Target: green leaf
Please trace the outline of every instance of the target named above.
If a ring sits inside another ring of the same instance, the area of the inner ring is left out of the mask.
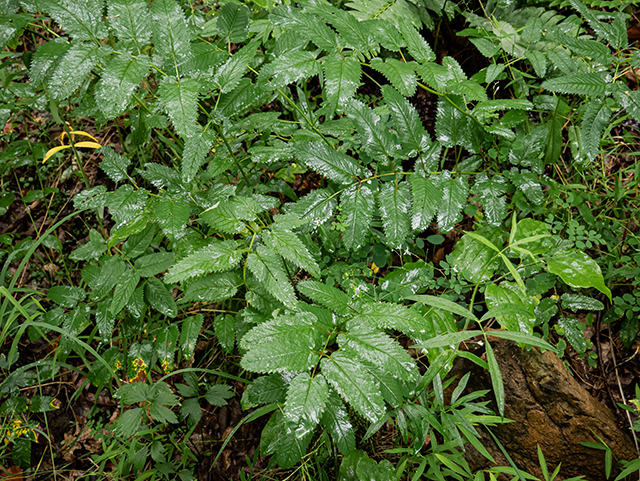
[[[186,359],[192,359],[197,342],[204,320],[203,314],[199,314],[185,318],[183,322],[180,337],[180,346]]]
[[[407,44],[407,49],[412,57],[419,62],[424,63],[433,61],[436,57],[432,49],[420,34],[414,27],[408,18],[402,18],[398,23],[401,33]]]
[[[312,433],[319,422],[324,411],[329,392],[328,386],[324,377],[320,374],[311,378],[308,372],[304,372],[297,375],[291,382],[287,392],[286,403],[284,409],[284,419],[297,438],[303,438]]]
[[[478,318],[470,311],[458,304],[441,297],[426,295],[413,295],[411,296],[407,296],[406,299],[422,303],[429,306],[459,315],[462,317],[467,318],[479,324]]]
[[[131,162],[128,158],[116,153],[111,147],[103,147],[98,151],[104,155],[102,162],[100,163],[100,167],[107,175],[110,178],[116,183],[129,178],[127,170]]]
[[[384,75],[395,88],[403,95],[407,97],[411,97],[415,94],[417,86],[417,78],[412,65],[390,57],[384,61],[378,57],[371,60],[371,67]]]
[[[423,231],[428,228],[436,212],[438,206],[441,202],[443,193],[442,190],[441,177],[438,175],[433,175],[426,177],[418,173],[415,173],[408,178],[411,186],[412,200],[412,209],[411,228],[415,231]]]
[[[234,394],[231,390],[231,386],[227,385],[214,385],[208,389],[204,396],[207,401],[211,405],[220,407],[228,404],[226,399],[232,398]]]
[[[113,192],[107,197],[106,204],[116,224],[112,227],[112,231],[118,229],[138,217],[145,207],[148,196],[148,192],[141,188],[136,190],[130,185],[123,185]]]
[[[322,142],[295,142],[294,152],[297,157],[308,166],[324,176],[341,184],[351,184],[359,178],[363,178],[367,176],[367,172],[359,166],[356,160],[349,156],[330,147]]]
[[[35,87],[39,86],[41,82],[47,78],[56,62],[69,50],[70,46],[65,37],[59,37],[43,44],[37,50],[33,56],[29,70],[29,82]]]
[[[230,353],[233,351],[235,340],[235,327],[236,321],[234,317],[230,315],[224,315],[216,318],[214,326],[215,335],[225,352]]]
[[[329,357],[324,357],[321,361],[322,373],[336,391],[361,415],[374,424],[385,414],[384,401],[380,390],[369,374],[369,370],[364,363],[357,358],[354,354],[350,354],[343,351],[336,351]]]
[[[349,118],[353,119],[357,127],[358,136],[361,142],[363,151],[372,157],[384,159],[385,157],[389,160],[396,155],[398,148],[394,139],[382,120],[373,110],[361,102],[355,100],[351,100],[341,107]]]
[[[525,56],[531,63],[537,76],[541,78],[544,78],[546,74],[546,69],[547,59],[544,53],[538,51],[532,50],[525,51]]]
[[[491,331],[491,336],[511,340],[515,342],[520,343],[527,345],[537,346],[542,348],[553,352],[557,352],[556,348],[547,342],[531,334],[521,332],[503,331]]]
[[[564,331],[564,335],[571,345],[580,355],[584,355],[588,347],[584,332],[586,325],[574,318],[560,317],[556,325]]]
[[[620,12],[613,13],[614,22],[611,24],[599,20],[596,12],[589,9],[581,2],[577,0],[570,0],[572,7],[582,15],[587,21],[596,34],[611,43],[614,48],[619,49],[623,49],[628,48],[628,37],[624,20],[624,14]]]
[[[242,276],[236,271],[232,271],[205,276],[190,284],[184,295],[184,301],[213,302],[218,302],[234,296],[238,289],[243,283]]]
[[[157,231],[157,227],[155,225],[151,225],[141,232],[130,236],[123,244],[121,249],[123,256],[133,259],[139,256],[145,252],[151,243]]]
[[[256,54],[257,46],[255,43],[249,43],[240,49],[221,66],[216,71],[210,83],[216,88],[220,89],[221,93],[227,93],[233,91],[239,84],[246,70]]]
[[[172,295],[163,284],[160,280],[154,277],[146,279],[145,292],[145,296],[149,305],[161,313],[169,317],[175,317],[177,314],[177,307]]]
[[[513,250],[520,253],[521,258],[524,254],[520,248],[525,249],[535,255],[540,254],[544,254],[548,251],[552,244],[549,232],[544,222],[533,220],[535,219],[526,218],[519,221],[516,226],[516,230],[510,245]]]
[[[188,418],[190,423],[197,424],[201,420],[202,416],[202,409],[199,403],[198,398],[186,398],[181,403],[181,408],[180,413],[183,420]]]
[[[260,377],[247,386],[242,397],[241,405],[244,410],[250,409],[258,406],[261,404],[280,403],[284,403],[286,397],[287,387],[282,375],[278,373]]]
[[[518,289],[516,289],[514,284],[503,282],[500,287],[494,284],[489,284],[486,289],[485,294],[487,306],[492,310],[499,307],[506,306],[515,306],[520,309],[492,313],[499,322],[502,327],[510,331],[518,332],[531,333],[535,324],[536,318],[534,311],[533,300]]]
[[[156,216],[160,227],[167,237],[177,240],[185,235],[185,225],[188,221],[190,212],[190,208],[188,204],[181,199],[175,200],[169,198],[165,198],[156,205]]]
[[[114,291],[113,298],[110,305],[110,311],[115,317],[129,301],[139,282],[140,278],[140,274],[133,269],[128,269],[119,278]]]
[[[473,192],[479,195],[483,207],[483,211],[489,224],[493,226],[500,226],[507,213],[507,206],[505,194],[507,190],[507,185],[503,176],[495,175],[490,178],[483,172],[476,176]]]
[[[80,86],[99,60],[110,52],[110,48],[106,46],[101,46],[91,42],[74,41],[68,51],[63,55],[51,74],[49,74],[46,83],[47,90],[55,100],[64,100],[71,96]]]
[[[327,285],[320,281],[308,279],[298,283],[297,288],[301,294],[308,297],[340,315],[346,315],[355,312],[348,307],[352,301],[346,293],[332,286]]]
[[[604,97],[606,93],[606,82],[600,74],[596,73],[580,73],[576,74],[566,75],[558,78],[547,80],[542,83],[541,87],[550,91],[576,95],[587,95],[597,97]]]
[[[383,85],[382,90],[383,96],[392,113],[395,126],[406,152],[409,156],[420,155],[426,149],[432,145],[430,138],[425,129],[416,110],[408,101],[405,97],[392,87],[388,85]]]
[[[165,58],[166,69],[171,69],[170,75],[175,82],[176,78],[173,74],[177,74],[178,67],[190,59],[191,55],[191,37],[187,23],[182,9],[175,0],[154,0],[151,6],[150,10],[154,43],[157,54]]]
[[[89,241],[74,250],[68,257],[76,261],[96,259],[102,255],[107,250],[106,243],[101,235],[94,229],[89,230]]]
[[[500,262],[496,255],[495,251],[480,241],[466,234],[456,243],[454,250],[451,255],[449,262],[460,275],[469,282],[473,284],[478,283],[486,283],[492,278],[495,271],[500,265]],[[491,232],[486,231],[487,235]]]
[[[297,303],[295,293],[284,270],[282,262],[279,256],[271,249],[263,245],[259,245],[256,250],[248,255],[246,264],[249,269],[263,284],[267,291],[286,306],[290,308],[295,308]]]
[[[119,278],[124,272],[126,268],[125,264],[122,258],[118,256],[108,258],[103,264],[98,276],[88,282],[93,291],[91,296],[99,299],[107,295],[117,282]]]
[[[313,277],[320,278],[320,268],[316,261],[301,240],[291,231],[275,223],[271,226],[270,230],[263,232],[263,239],[266,245],[280,255],[294,264],[310,273]]]
[[[204,132],[197,132],[186,140],[182,156],[182,179],[186,182],[191,182],[197,173],[199,168],[203,163],[216,137],[209,131]]]
[[[48,297],[50,300],[63,307],[70,308],[74,308],[77,304],[79,302],[84,300],[86,296],[86,292],[81,287],[63,286],[54,286],[49,289],[48,293]]]
[[[409,233],[409,214],[411,209],[410,190],[408,182],[401,182],[396,185],[393,181],[381,185],[380,193],[378,197],[379,209],[381,214],[386,241],[387,245],[392,249],[396,249],[401,247]]]
[[[307,79],[313,76],[321,74],[321,64],[317,61],[314,53],[304,50],[295,50],[287,52],[283,55],[278,57],[271,63],[262,68],[259,75],[259,81],[265,81],[267,78],[272,77],[270,84],[271,88],[276,89],[281,89],[292,83]]]
[[[168,373],[172,371],[174,367],[175,353],[178,348],[179,331],[176,325],[165,326],[157,335],[154,344],[159,363],[165,373]]]
[[[611,111],[607,104],[601,99],[593,99],[587,106],[582,119],[581,132],[587,157],[592,161],[595,159],[600,149],[600,143],[603,132],[611,116]]]
[[[247,38],[250,18],[250,12],[248,6],[230,2],[225,4],[220,10],[216,25],[219,36],[227,39],[231,43],[239,43],[243,41]]]
[[[530,110],[534,107],[532,103],[527,100],[521,99],[502,99],[498,100],[487,100],[479,103],[474,107],[474,112],[482,111],[483,112],[492,112],[498,110]]]
[[[285,204],[286,213],[291,213],[297,215],[301,220],[305,220],[311,226],[312,230],[328,221],[332,216],[337,205],[337,201],[334,195],[325,189],[316,189],[311,192],[295,203],[291,204]]]
[[[224,241],[216,241],[209,245],[180,260],[173,266],[165,277],[165,282],[170,283],[183,281],[193,277],[199,276],[213,272],[220,272],[229,270],[235,267],[242,257],[242,253],[236,250],[239,247],[235,241],[228,240]]]
[[[174,264],[174,254],[171,252],[157,252],[138,258],[135,262],[135,267],[140,277],[151,277],[161,273],[169,269]]]
[[[573,312],[577,312],[579,310],[604,310],[604,304],[598,300],[590,297],[577,294],[568,294],[566,293],[561,296],[562,305],[563,309],[567,309]]]
[[[197,104],[200,86],[196,80],[188,78],[182,79],[177,81],[174,77],[168,76],[161,81],[159,88],[160,98],[160,104],[169,117],[177,133],[187,138],[196,134],[198,128],[196,123],[197,113]]]
[[[556,253],[546,261],[550,273],[560,276],[564,282],[573,287],[579,288],[582,287],[587,288],[594,287],[606,295],[611,301],[611,291],[605,285],[601,270],[597,262],[584,253],[576,249],[566,249]]]
[[[130,55],[125,53],[115,57],[107,63],[100,79],[95,88],[95,99],[100,110],[106,119],[113,119],[125,112],[130,106],[133,92],[147,75],[151,66],[151,60],[147,55],[139,54],[135,58]]]
[[[146,0],[108,0],[109,23],[112,30],[114,30],[120,41],[124,41],[133,40],[139,50],[151,40],[151,27],[149,14]]]
[[[329,18],[324,18],[334,26],[340,35],[354,48],[366,55],[370,52],[374,52],[378,50],[378,44],[375,40],[371,27],[372,23],[366,21],[360,22],[353,16],[345,11],[332,7],[330,10]]]
[[[78,40],[88,40],[97,39],[101,40],[107,36],[107,31],[106,26],[101,20],[102,16],[103,4],[103,0],[38,0],[38,8],[42,11],[49,14],[66,33]]]
[[[318,364],[322,343],[328,336],[315,326],[317,319],[315,315],[306,312],[289,315],[282,315],[258,325],[246,334],[240,341],[240,348],[248,350],[241,362],[242,367],[253,372],[266,373],[281,371],[289,371],[306,370]]]
[[[369,327],[350,322],[348,326],[348,333],[338,335],[338,343],[344,351],[353,351],[362,359],[369,362],[382,370],[408,382],[416,382],[419,374],[415,363],[406,350],[395,341],[378,330],[374,330]]]
[[[134,435],[140,426],[142,421],[143,413],[143,408],[135,408],[123,412],[117,419],[112,426],[114,433],[124,439],[127,439]]]
[[[360,64],[354,57],[327,57],[323,64],[324,78],[324,85],[323,94],[331,112],[335,111],[339,106],[343,105],[353,97],[360,83],[362,72]]]
[[[501,416],[504,417],[504,408],[505,398],[504,387],[502,377],[498,363],[491,345],[487,342],[485,346],[485,351],[491,379],[498,409]]]
[[[512,172],[511,177],[513,184],[521,190],[529,200],[535,205],[541,205],[544,201],[544,197],[538,175],[532,172],[525,171],[521,172]]]
[[[453,179],[450,172],[445,170],[440,174],[442,189],[442,199],[438,207],[438,227],[441,233],[445,233],[450,231],[456,226],[454,225],[462,220],[462,216],[461,212],[463,208],[467,203],[469,189],[466,176],[459,175]]]
[[[95,318],[102,342],[107,342],[111,340],[115,323],[115,316],[111,313],[109,301],[106,300],[98,303],[96,311]]]
[[[373,214],[374,202],[374,195],[368,184],[362,184],[354,185],[344,190],[341,196],[341,210],[347,214],[346,224],[346,228],[343,233],[343,241],[346,248],[352,251],[359,249],[365,242],[366,237],[368,234]]]
[[[355,434],[347,412],[342,401],[336,392],[331,390],[328,397],[324,414],[321,420],[321,424],[326,428],[335,444],[342,455],[346,456],[355,449]]]
[[[450,91],[452,93],[464,96],[467,102],[472,101],[477,101],[484,102],[488,100],[487,94],[485,89],[478,83],[473,80],[469,79],[454,84],[450,86]]]
[[[174,423],[178,422],[177,416],[169,409],[165,405],[173,406],[178,404],[178,399],[169,386],[165,382],[159,381],[152,385],[150,392],[149,414],[157,421],[163,423],[169,422]]]
[[[354,317],[353,322],[360,322],[364,325],[379,329],[394,329],[403,332],[412,337],[419,336],[420,332],[424,330],[424,320],[421,314],[417,311],[398,304],[379,302],[370,302],[362,305],[357,317]]]

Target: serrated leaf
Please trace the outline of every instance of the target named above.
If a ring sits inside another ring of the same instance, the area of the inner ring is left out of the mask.
[[[348,188],[341,194],[341,204],[342,212],[346,212],[347,217],[345,229],[342,236],[345,247],[351,251],[359,249],[363,245],[368,234],[373,214],[374,202],[374,197],[373,192],[369,186],[365,184],[358,184]]]
[[[581,73],[575,74],[567,75],[553,79],[547,80],[542,83],[541,87],[550,91],[576,95],[587,95],[597,97],[604,97],[606,93],[606,88],[607,84],[601,75],[596,73]]]
[[[561,296],[562,305],[563,309],[568,309],[576,313],[579,310],[604,310],[604,304],[598,300],[590,297],[577,294],[568,294],[566,293]]]
[[[362,177],[366,177],[366,171],[360,167],[355,159],[330,147],[322,142],[312,142],[296,142],[294,148],[294,154],[303,162],[311,168],[322,175],[341,184],[350,184]]]
[[[370,52],[374,52],[378,50],[378,44],[375,39],[372,30],[372,22],[365,21],[359,22],[355,17],[343,10],[340,10],[334,7],[331,10],[332,15],[325,19],[334,26],[340,35],[353,47],[366,55]]]
[[[205,276],[190,284],[184,295],[184,300],[188,301],[209,302],[218,302],[233,297],[243,282],[242,278],[238,272],[232,271]]]
[[[274,89],[281,89],[288,85],[302,80],[306,80],[312,76],[321,74],[321,66],[314,53],[304,50],[292,50],[277,58],[271,63],[262,68],[259,75],[259,81],[271,77],[270,87]]]
[[[395,341],[381,332],[355,322],[349,322],[347,325],[348,333],[338,335],[338,343],[342,349],[355,351],[358,356],[392,375],[408,382],[417,381],[419,374],[415,363],[406,350]]]
[[[511,176],[512,181],[515,186],[520,189],[531,202],[537,205],[543,204],[544,197],[538,176],[532,172],[524,171],[522,172],[513,172]]]
[[[175,82],[176,78],[173,74],[177,74],[179,66],[189,60],[191,56],[191,37],[184,13],[182,9],[175,0],[154,0],[151,6],[150,11],[152,22],[153,39],[156,51],[159,55],[165,58],[166,65],[171,69],[171,76]]]
[[[487,101],[488,97],[487,98],[486,90],[479,84],[473,80],[469,79],[450,85],[450,89],[451,93],[452,93],[464,96],[466,101],[481,101],[479,102]]]
[[[280,226],[277,223],[272,225],[270,231],[263,231],[263,239],[266,245],[280,255],[291,262],[310,273],[313,277],[320,278],[320,269],[316,261],[303,243],[294,233],[287,229]]]
[[[178,348],[178,339],[180,334],[176,325],[173,324],[169,326],[166,326],[158,333],[154,343],[155,350],[158,357],[158,362],[162,368],[164,373],[170,373],[174,368],[175,353]]]
[[[115,286],[121,274],[125,271],[126,267],[122,258],[118,256],[114,256],[109,258],[103,263],[98,275],[87,283],[93,289],[92,296],[93,297],[101,298],[108,294],[111,289]]]
[[[133,92],[147,75],[151,66],[151,60],[147,55],[139,54],[135,58],[126,53],[115,57],[107,63],[100,79],[95,88],[95,99],[100,110],[106,119],[112,119],[122,114],[129,108]]]
[[[103,0],[38,0],[38,8],[42,11],[49,14],[60,26],[67,34],[78,40],[87,40],[98,39],[102,40],[107,34],[106,26],[101,20],[103,5]]]
[[[451,231],[462,218],[461,212],[463,208],[467,203],[469,189],[466,176],[459,175],[453,179],[449,171],[444,171],[440,174],[442,189],[442,199],[438,207],[438,227],[441,233],[445,233]]]
[[[230,2],[225,4],[220,10],[217,21],[216,26],[219,36],[227,39],[231,43],[238,43],[244,41],[247,37],[250,18],[250,12],[248,7],[243,5]]]
[[[384,400],[378,386],[372,381],[368,367],[355,356],[341,351],[336,351],[330,357],[326,357],[321,360],[322,373],[336,391],[361,415],[374,424],[385,414]]]
[[[601,270],[597,262],[581,251],[576,249],[566,249],[556,253],[546,261],[550,273],[560,276],[564,282],[573,287],[594,287],[605,294],[611,299],[611,291],[605,285]]]
[[[189,183],[195,176],[210,150],[216,137],[209,131],[197,132],[186,140],[182,156],[182,180]]]
[[[170,283],[183,281],[193,277],[199,276],[213,272],[220,272],[229,270],[236,266],[242,257],[242,253],[237,250],[238,246],[235,241],[228,240],[224,241],[217,241],[199,250],[180,260],[173,266],[165,277],[165,282]]]
[[[123,255],[132,259],[136,258],[145,252],[151,243],[157,231],[157,227],[155,225],[151,225],[141,232],[130,236],[124,243],[121,248],[121,251]]]
[[[484,173],[477,175],[475,181],[474,192],[479,195],[485,216],[489,224],[493,226],[500,226],[507,213],[507,206],[505,193],[507,186],[503,176],[495,175],[490,178]]]
[[[593,99],[587,106],[583,116],[582,123],[581,132],[587,157],[592,161],[595,160],[600,148],[600,143],[603,130],[606,127],[611,116],[611,111],[607,104],[601,99]]]
[[[116,224],[111,229],[118,229],[128,222],[136,218],[144,208],[149,193],[144,189],[139,189],[135,190],[131,185],[123,185],[113,192],[107,197],[106,205]]]
[[[131,162],[128,158],[117,153],[110,147],[103,147],[96,152],[102,153],[104,156],[102,162],[100,163],[100,167],[107,175],[112,180],[117,183],[128,178],[127,170]]]
[[[243,394],[241,402],[242,408],[246,410],[256,407],[261,404],[284,403],[287,391],[287,386],[280,372],[260,377],[247,386]]]
[[[423,176],[415,172],[409,179],[411,187],[412,201],[412,207],[411,228],[415,231],[423,231],[429,226],[437,210],[438,206],[441,202],[443,193],[442,190],[441,177],[438,175],[432,175],[428,177]]]
[[[223,406],[229,403],[225,400],[232,398],[234,395],[233,391],[231,391],[231,386],[227,385],[215,385],[210,387],[205,394],[205,398],[210,405],[217,406]]]
[[[204,318],[201,313],[196,315],[188,317],[183,321],[180,337],[180,347],[184,354],[185,358],[192,360],[198,337],[202,328]]]
[[[389,162],[396,155],[398,148],[391,134],[380,117],[370,108],[361,102],[355,100],[351,100],[342,108],[349,118],[353,119],[357,127],[357,131],[364,151],[373,158],[387,158]]]
[[[409,156],[417,155],[421,156],[421,153],[432,145],[431,140],[425,129],[415,108],[409,103],[407,99],[391,86],[385,85],[382,89],[383,96],[392,113],[393,118],[396,129],[399,134],[404,149]]]
[[[33,56],[29,70],[29,82],[35,87],[39,86],[42,81],[44,81],[51,70],[56,63],[69,49],[71,45],[68,43],[67,39],[63,37],[59,37],[43,44],[37,50]]]
[[[47,296],[50,300],[63,307],[70,308],[74,308],[79,302],[84,300],[86,296],[86,292],[81,287],[65,286],[54,286],[49,289]]]
[[[433,61],[436,57],[432,49],[407,18],[403,18],[398,23],[403,37],[405,40],[407,45],[407,49],[414,59],[419,62],[424,63]]]
[[[355,448],[355,434],[347,412],[342,401],[335,391],[332,390],[329,394],[326,405],[325,411],[321,421],[322,425],[326,428],[341,454],[345,456],[352,452]]]
[[[202,219],[209,225],[217,231],[232,234],[238,233],[245,229],[245,223],[242,221],[251,221],[255,219],[257,214],[263,210],[254,199],[240,196],[235,196],[215,204],[211,207],[200,214]]]
[[[161,82],[159,88],[160,99],[159,102],[164,110],[168,115],[177,133],[187,138],[196,134],[197,130],[197,103],[199,94],[200,86],[196,80],[187,78],[176,80],[175,77],[167,76]]]
[[[89,241],[75,249],[68,257],[75,261],[96,259],[103,254],[107,248],[106,243],[100,234],[94,229],[89,230]]]
[[[124,272],[119,278],[114,291],[113,298],[110,305],[110,311],[115,317],[129,301],[139,282],[140,278],[140,274],[132,268]]]
[[[424,330],[424,320],[419,312],[399,304],[380,302],[363,304],[360,308],[357,316],[353,318],[352,323],[360,322],[363,326],[367,326],[378,329],[392,329],[400,331],[412,337],[419,336]]]
[[[614,15],[614,22],[611,24],[599,20],[596,11],[589,10],[582,2],[575,0],[570,0],[572,7],[582,15],[587,21],[596,34],[611,43],[617,49],[623,49],[628,48],[628,38],[624,20],[624,15],[621,11]]]
[[[324,77],[324,86],[323,93],[331,111],[332,112],[352,98],[356,91],[360,83],[362,72],[360,64],[354,57],[327,57],[324,61],[323,65]]]
[[[143,413],[143,408],[135,408],[123,412],[112,426],[114,433],[124,439],[127,439],[134,435],[140,426],[142,421]]]
[[[327,221],[332,217],[337,204],[335,196],[325,189],[316,189],[311,192],[295,203],[291,204],[285,204],[286,213],[291,213],[297,215],[300,219],[309,223],[313,230]]]
[[[385,236],[388,246],[393,249],[400,248],[404,242],[409,232],[409,216],[411,208],[410,188],[408,182],[401,182],[397,184],[389,182],[381,186],[380,193],[378,197],[379,209],[381,214]]]
[[[371,60],[371,67],[384,75],[399,92],[406,97],[410,97],[414,95],[417,87],[417,77],[411,65],[396,59],[388,58],[384,62],[379,58],[375,58]]]
[[[111,29],[114,30],[119,40],[124,41],[133,40],[140,50],[151,38],[151,26],[149,20],[149,13],[146,0],[108,0],[109,21]]]
[[[212,85],[216,88],[220,89],[221,93],[227,93],[232,91],[237,87],[247,68],[256,54],[257,46],[255,43],[249,43],[239,50],[222,65],[216,71],[211,81]]]
[[[52,97],[56,100],[62,100],[66,99],[74,93],[101,58],[111,52],[109,47],[97,45],[91,42],[75,41],[67,52],[62,56],[52,72],[48,77],[46,81],[46,86]]]
[[[291,382],[287,392],[286,403],[284,409],[284,420],[288,424],[294,435],[298,438],[303,438],[312,433],[319,422],[324,411],[329,392],[328,386],[325,379],[321,374],[311,378],[308,372],[304,372],[297,375]]]
[[[248,255],[246,264],[249,269],[263,284],[267,291],[286,306],[290,308],[295,308],[297,301],[294,290],[289,281],[283,267],[282,262],[278,255],[271,249],[263,245],[259,245],[256,250]]]
[[[332,286],[327,285],[319,281],[309,279],[299,282],[297,286],[300,293],[341,315],[344,315],[355,312],[348,307],[352,302],[348,295],[342,291]]]
[[[533,50],[528,50],[525,52],[525,56],[531,63],[537,76],[541,78],[544,78],[546,74],[546,66],[547,60],[545,55],[541,52]]]
[[[142,277],[151,277],[161,273],[169,269],[174,264],[174,256],[173,252],[157,252],[138,258],[135,262],[135,267],[138,273]]]
[[[214,325],[214,330],[217,338],[224,351],[228,353],[232,353],[235,342],[235,325],[236,321],[234,317],[230,315],[224,315],[216,318]]]
[[[158,279],[154,277],[146,279],[145,292],[145,296],[148,304],[159,312],[169,317],[175,317],[177,314],[177,306],[171,293],[163,283]]]
[[[156,205],[156,216],[161,229],[170,239],[180,239],[185,233],[184,225],[188,222],[190,211],[189,205],[182,201],[178,201],[166,198]]]
[[[306,370],[318,364],[321,355],[319,351],[326,336],[320,329],[315,326],[316,316],[309,313],[300,313],[293,315],[282,315],[258,325],[246,334],[240,342],[240,347],[247,350],[241,362],[242,367],[253,372],[266,373],[281,371],[289,371]]]

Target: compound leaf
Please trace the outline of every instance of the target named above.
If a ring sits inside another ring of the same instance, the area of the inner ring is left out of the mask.
[[[503,176],[495,175],[489,178],[484,172],[476,176],[474,190],[480,197],[484,213],[489,224],[495,226],[499,226],[506,215],[507,211],[506,206],[506,199],[505,195],[507,186]]]
[[[320,277],[320,269],[316,261],[302,242],[295,233],[277,224],[272,225],[270,230],[263,233],[263,240],[267,246],[286,259],[292,262],[299,267],[305,270],[315,277]]]
[[[607,84],[601,75],[596,73],[581,73],[575,74],[567,75],[553,79],[547,80],[542,83],[541,87],[550,91],[576,95],[587,95],[597,97],[604,97],[606,93],[606,88]]]
[[[183,281],[193,277],[199,276],[213,272],[219,272],[229,270],[236,266],[242,257],[242,253],[236,250],[238,246],[235,241],[229,240],[224,241],[217,241],[187,256],[176,263],[165,277],[165,282],[170,283]]]
[[[350,184],[362,177],[366,175],[360,167],[355,159],[347,155],[332,148],[324,143],[311,141],[307,142],[295,142],[294,154],[302,161],[317,172],[324,176],[341,184]]]
[[[294,308],[297,303],[295,293],[288,279],[283,267],[282,262],[278,255],[271,249],[263,245],[259,245],[255,252],[251,252],[247,259],[247,266],[252,273],[262,282],[268,292],[285,305],[290,308]]]

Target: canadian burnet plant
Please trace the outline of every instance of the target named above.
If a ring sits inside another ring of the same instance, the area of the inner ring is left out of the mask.
[[[501,12],[500,19],[467,15],[474,31],[464,31],[492,64],[469,79],[454,57],[438,59],[420,32],[436,13],[409,2],[351,2],[345,10],[320,1],[264,7],[229,2],[206,14],[172,0],[82,0],[7,1],[5,12],[16,35],[28,22],[50,18],[59,29],[27,59],[31,87],[44,90],[55,115],[91,115],[101,124],[128,115],[132,146],[141,148],[155,131],[173,154],[172,167],[154,162],[141,163],[104,145],[100,167],[117,187],[96,186],[74,196],[76,209],[108,209],[113,223],[108,236],[95,230],[71,258],[87,263],[81,274],[88,288],[56,286],[48,294],[57,307],[43,317],[76,336],[94,322],[104,343],[128,323],[159,315],[167,320],[153,338],[133,342],[125,353],[115,346],[105,350],[103,359],[126,370],[128,381],[143,380],[155,362],[166,373],[173,371],[177,351],[190,360],[205,318],[186,307],[218,302],[225,314],[215,318],[214,333],[225,352],[240,351],[242,369],[262,375],[245,389],[243,407],[271,406],[274,412],[264,431],[262,449],[288,468],[304,457],[320,425],[344,457],[356,451],[354,416],[370,422],[370,436],[389,417],[404,424],[408,439],[425,441],[430,426],[450,441],[478,443],[476,430],[465,416],[491,413],[465,399],[464,413],[423,422],[431,391],[438,392],[462,341],[484,335],[481,323],[495,318],[503,330],[491,334],[555,351],[547,341],[548,325],[559,309],[603,309],[603,304],[580,293],[565,293],[560,300],[544,296],[553,284],[532,288],[526,281],[541,272],[555,275],[571,289],[594,288],[611,297],[597,263],[582,252],[551,241],[545,223],[529,218],[517,220],[517,201],[529,206],[544,202],[545,166],[559,159],[567,104],[561,93],[587,97],[580,126],[570,126],[569,138],[575,163],[587,166],[598,154],[602,132],[617,107],[639,121],[638,94],[619,81],[621,67],[637,65],[638,57],[612,56],[612,50],[626,49],[621,13],[608,22],[576,1],[571,3],[595,34],[587,36],[581,19],[538,10]],[[427,294],[425,254],[415,241],[427,229],[451,233],[471,204],[480,208],[475,232],[465,232],[449,260],[456,277],[472,289],[466,304]],[[405,269],[411,280],[391,299],[374,283],[339,283],[329,274],[333,265],[356,257],[369,259],[374,248],[398,265],[409,254],[419,261]],[[138,407],[126,411],[114,427],[120,434],[133,436],[149,417],[160,422],[179,422],[166,406],[178,402],[163,381],[145,388],[129,384],[118,391],[124,404],[148,403],[150,415]],[[410,100],[420,88],[438,99],[435,138],[426,130]],[[488,342],[485,359],[472,360],[489,369],[500,415],[505,407],[499,367]],[[557,329],[580,353],[586,351],[578,321],[564,316]],[[198,386],[192,379],[183,389],[193,401],[182,405],[181,419],[199,421]],[[292,189],[293,169],[314,179],[313,189],[301,197]],[[358,100],[363,79],[378,86],[381,97],[373,106]],[[512,79],[514,97],[503,98],[492,95],[504,79]],[[108,384],[115,373],[101,367],[91,378],[98,385]],[[407,346],[420,349],[430,367],[423,373]],[[70,339],[60,345],[62,358],[80,347]],[[483,293],[487,309],[477,318],[477,294]],[[224,404],[227,392],[214,392],[210,402]],[[514,66],[515,60],[534,69],[526,75]],[[532,335],[537,326],[543,326],[544,340]]]

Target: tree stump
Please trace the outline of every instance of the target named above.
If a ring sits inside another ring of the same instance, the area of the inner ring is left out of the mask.
[[[543,353],[537,348],[527,351],[521,349],[512,342],[501,339],[489,338],[499,364],[505,387],[505,417],[515,421],[490,428],[519,468],[539,477],[541,473],[537,457],[537,444],[542,448],[550,472],[562,462],[558,480],[580,475],[591,481],[605,481],[605,452],[578,444],[585,441],[599,442],[598,436],[612,450],[614,457],[614,473],[617,465],[615,459],[633,460],[638,455],[629,436],[618,427],[615,416],[603,405],[595,399],[572,377],[558,357],[552,352]],[[459,359],[450,374],[460,377],[468,371],[472,372],[467,388],[468,392],[492,388],[489,372],[464,359]],[[482,442],[500,465],[509,465],[496,444],[486,431],[482,431]],[[475,470],[489,467],[489,462],[473,448],[469,446],[466,456],[471,467]]]

